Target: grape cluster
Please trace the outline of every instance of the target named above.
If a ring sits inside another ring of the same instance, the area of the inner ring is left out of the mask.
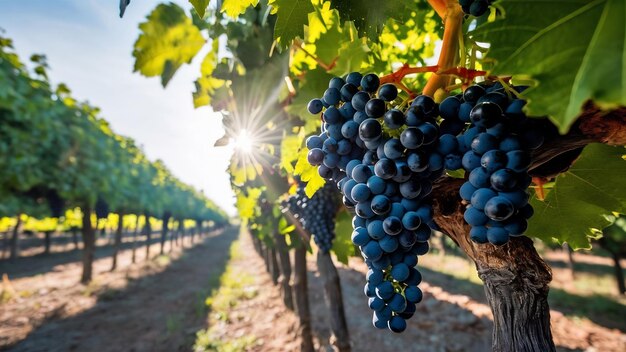
[[[447,97],[440,105],[440,114],[443,119],[453,125],[470,123],[469,127],[457,137],[454,136],[455,130],[450,134],[440,136],[440,150],[445,153],[446,167],[453,170],[463,168],[470,176],[460,189],[461,198],[470,203],[464,213],[465,221],[472,226],[469,238],[478,243],[491,243],[499,246],[509,241],[509,236],[522,236],[527,227],[527,220],[533,213],[526,190],[532,181],[528,174],[531,158],[530,152],[542,145],[547,127],[542,120],[528,119],[522,111],[525,101],[514,97],[515,95],[505,91],[500,83],[489,86],[475,85],[467,88],[462,95]],[[520,92],[524,88],[517,87]]]
[[[308,232],[312,234],[314,241],[321,252],[326,253],[331,250],[335,234],[335,216],[338,209],[338,200],[335,195],[336,192],[332,183],[328,183],[315,193],[311,199],[307,197],[304,190],[304,184],[299,183],[296,193],[283,202],[282,206],[284,211],[290,211]]]
[[[474,16],[479,17],[487,12],[492,1],[490,0],[459,0],[459,4],[460,4],[464,13],[473,15]]]
[[[418,287],[422,277],[416,268],[417,256],[427,253],[431,229],[435,228],[430,197],[432,182],[442,176],[446,170],[466,170],[466,182],[460,189],[460,196],[469,203],[463,217],[471,227],[470,237],[474,242],[502,245],[512,236],[522,235],[533,212],[526,191],[531,181],[528,171],[531,161],[531,151],[539,147],[551,133],[556,133],[553,126],[545,120],[527,118],[522,109],[526,101],[517,98],[525,87],[505,87],[499,83],[483,83],[469,87],[463,93],[448,97],[438,105],[428,96],[417,96],[406,109],[396,103],[398,91],[394,84],[381,84],[378,75],[351,73],[344,78],[332,78],[322,98],[310,100],[308,112],[322,117],[322,133],[307,138],[308,162],[317,167],[322,177],[335,183],[343,196],[343,204],[354,211],[352,242],[359,247],[369,269],[364,292],[369,298],[369,307],[374,310],[373,321],[374,326],[400,332],[406,328],[406,320],[414,314],[416,305],[423,297]]]
[[[309,137],[306,144],[309,149],[308,160],[312,165],[319,166],[318,171],[322,177],[336,181],[343,196],[343,204],[354,211],[352,242],[358,246],[370,270],[364,290],[369,299],[369,306],[374,310],[373,319],[374,326],[400,332],[406,328],[406,320],[415,313],[415,303],[421,301],[422,293],[418,286],[422,276],[416,268],[417,256],[427,253],[429,247],[427,242],[431,235],[432,211],[428,196],[432,190],[432,180],[439,178],[444,172],[443,159],[438,151],[439,129],[435,119],[438,115],[438,105],[428,96],[420,96],[414,99],[410,107],[404,111],[392,104],[398,96],[398,91],[394,84],[380,84],[379,76],[351,73],[344,79],[336,77],[331,80],[324,96],[309,103],[309,111],[314,114],[322,112],[323,126],[321,135]]]

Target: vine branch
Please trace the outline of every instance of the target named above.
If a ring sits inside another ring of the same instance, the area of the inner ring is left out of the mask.
[[[462,23],[464,15],[460,6],[457,0],[429,0],[429,2],[438,13],[437,8],[443,3],[445,3],[445,15],[441,16],[444,22],[444,33],[442,41],[442,46],[437,65],[441,71],[441,73],[434,73],[429,79],[423,90],[423,94],[434,97],[435,92],[439,89],[450,85],[452,77],[448,74],[442,73],[448,70],[457,66],[460,60],[459,56],[460,44],[459,39],[462,34]]]

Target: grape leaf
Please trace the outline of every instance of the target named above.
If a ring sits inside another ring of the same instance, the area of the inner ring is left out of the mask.
[[[333,76],[327,73],[324,69],[317,67],[316,69],[307,71],[300,81],[300,85],[297,91],[297,95],[293,100],[291,104],[287,106],[287,110],[290,114],[298,116],[307,123],[311,120],[312,125],[306,129],[307,134],[319,126],[320,121],[320,117],[311,115],[308,111],[307,106],[311,99],[318,98],[322,96],[324,92],[328,87],[328,82]]]
[[[339,48],[338,54],[338,58],[333,69],[329,72],[337,76],[342,76],[354,71],[360,71],[362,63],[366,61],[369,50],[368,46],[360,39],[356,39],[355,41],[343,42]]]
[[[352,228],[352,216],[347,210],[343,209],[337,214],[335,221],[335,238],[333,241],[332,250],[340,262],[347,265],[349,257],[354,256],[355,254],[355,247],[351,240]]]
[[[411,17],[411,13],[416,10],[414,0],[397,0],[391,1],[369,0],[330,0],[331,7],[339,11],[342,22],[348,21],[352,21],[358,30],[359,36],[366,36],[373,41],[378,41],[384,25],[389,20],[404,22]]]
[[[536,86],[524,92],[529,101],[527,108],[530,115],[539,116],[548,115],[562,132],[566,132],[579,114],[583,103],[590,99],[607,109],[620,105],[626,105],[626,43],[625,39],[626,5],[623,0],[583,0],[559,1],[557,6],[553,0],[503,0],[500,4],[506,14],[504,19],[485,24],[472,33],[476,40],[491,43],[486,57],[496,61],[491,73],[499,75],[517,75],[530,76],[537,82]]]
[[[301,145],[304,138],[304,132],[301,128],[300,133],[297,134],[285,135],[281,141],[280,164],[281,168],[290,174],[294,172],[293,162],[298,160],[299,154],[299,150]]]
[[[217,90],[225,86],[226,81],[218,78],[215,78],[213,74],[217,65],[217,59],[219,47],[219,40],[214,40],[212,44],[212,49],[207,54],[203,60],[200,67],[201,75],[195,82],[196,91],[192,93],[194,106],[196,108],[210,104]]]
[[[526,234],[549,242],[553,238],[560,242],[567,242],[573,249],[590,248],[590,239],[598,237],[598,231],[610,224],[605,215],[614,212],[622,213],[626,212],[626,176],[626,162],[622,157],[626,152],[623,147],[613,147],[600,144],[593,144],[586,147],[580,157],[570,169],[556,178],[555,183],[543,202],[534,197],[530,200],[536,212],[529,222],[529,227]]]
[[[224,0],[221,7],[221,12],[225,12],[228,16],[232,18],[236,18],[247,10],[248,7],[253,6],[253,7],[258,4],[259,0]]]
[[[189,0],[190,4],[191,3],[199,17],[202,18],[205,16],[206,10],[209,4],[210,0]]]
[[[307,158],[308,151],[306,148],[302,148],[300,151],[298,160],[295,166],[294,175],[299,175],[302,181],[307,183],[305,190],[305,194],[310,198],[321,188],[323,187],[326,181],[320,176],[318,172],[316,167],[309,164]]]
[[[202,36],[198,28],[193,25],[191,19],[187,17],[182,8],[174,4],[159,4],[149,15],[146,22],[142,22],[139,26],[141,33],[134,46],[133,55],[135,59],[134,71],[138,72],[147,77],[160,76],[164,88],[180,66],[185,63],[189,63],[206,41]]]
[[[308,22],[308,14],[314,11],[314,8],[310,0],[273,0],[269,2],[273,8],[272,13],[276,14],[277,16],[274,32],[274,39],[276,40],[284,47],[288,46],[292,40],[298,37],[302,38],[304,35],[304,27]]]

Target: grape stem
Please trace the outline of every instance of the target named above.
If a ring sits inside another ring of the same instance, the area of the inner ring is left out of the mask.
[[[459,53],[460,46],[459,37],[462,33],[462,23],[464,15],[460,6],[457,0],[429,0],[429,3],[433,6],[444,22],[444,33],[442,41],[442,46],[438,61],[438,66],[441,72],[436,72],[432,74],[424,88],[423,94],[433,97],[438,89],[443,88],[450,85],[452,77],[447,71],[458,66],[460,60]],[[445,1],[445,11],[444,16],[441,16],[440,5]]]
[[[427,0],[430,5],[435,11],[439,16],[440,18],[444,19],[446,15],[446,0]]]
[[[542,201],[545,199],[545,191],[543,187],[544,184],[548,182],[548,180],[544,178],[540,177],[532,177],[532,182],[536,185],[535,192],[538,199]]]
[[[402,83],[403,78],[408,75],[418,73],[431,73],[441,75],[448,75],[457,76],[466,80],[472,80],[477,77],[486,75],[486,71],[477,70],[464,68],[465,67],[453,67],[446,70],[440,70],[440,66],[438,65],[419,67],[412,67],[405,63],[400,69],[387,75],[380,77],[380,84],[393,83],[406,92],[413,98],[416,94]]]

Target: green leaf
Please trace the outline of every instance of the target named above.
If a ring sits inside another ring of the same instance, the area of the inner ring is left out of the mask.
[[[343,209],[337,214],[335,221],[335,238],[333,242],[332,250],[340,262],[347,265],[349,257],[354,256],[355,254],[355,247],[351,240],[352,230],[352,216],[347,210]]]
[[[182,64],[189,63],[206,41],[202,36],[198,28],[193,25],[191,19],[187,17],[182,8],[174,4],[159,4],[150,14],[147,21],[139,25],[141,33],[134,46],[133,55],[135,59],[134,70],[148,77],[161,76],[164,88],[174,74]]]
[[[283,137],[281,141],[280,164],[281,168],[290,174],[294,172],[293,162],[298,160],[299,155],[298,153],[303,141],[304,137],[303,132],[298,134],[288,135]]]
[[[536,237],[549,242],[553,238],[560,242],[567,242],[573,249],[590,248],[590,238],[598,238],[598,231],[610,224],[605,215],[615,212],[622,213],[626,212],[626,176],[626,162],[622,157],[625,153],[625,149],[621,147],[614,147],[598,144],[593,144],[586,147],[580,157],[570,169],[557,177],[554,185],[542,202],[535,197],[530,201],[536,211],[530,221],[527,235]]]
[[[189,1],[193,6],[196,12],[199,16],[201,18],[205,17],[206,10],[209,4],[210,0],[189,0]]]
[[[299,152],[299,157],[294,170],[294,175],[299,175],[302,181],[307,183],[305,190],[305,194],[310,198],[314,195],[316,191],[323,187],[326,181],[320,176],[317,170],[317,167],[313,166],[308,163],[307,158],[308,151],[305,147]]]
[[[284,47],[288,46],[296,37],[302,38],[304,35],[304,27],[308,22],[308,14],[314,12],[314,8],[310,0],[271,0],[270,4],[273,8],[272,13],[276,14],[277,16],[274,32],[274,39],[276,40]]]
[[[337,9],[340,14],[342,22],[349,21],[353,22],[358,30],[359,36],[366,36],[373,41],[378,41],[383,29],[385,23],[389,20],[400,22],[404,22],[411,17],[411,13],[416,11],[416,3],[412,0],[395,0],[391,1],[369,0],[330,0],[331,8]]]
[[[259,0],[224,0],[221,7],[221,12],[225,12],[228,16],[232,18],[236,18],[242,14],[246,11],[248,7],[252,6],[253,7],[258,4]]]
[[[202,106],[211,104],[214,96],[219,89],[225,86],[226,81],[213,76],[213,74],[217,65],[217,59],[219,47],[219,40],[214,40],[212,44],[212,50],[207,53],[201,64],[201,75],[195,82],[196,91],[192,93],[194,106],[196,108]]]
[[[565,1],[541,0],[503,0],[500,4],[506,14],[505,18],[482,26],[472,33],[477,40],[491,43],[487,58],[497,60],[492,73],[499,75],[516,75],[529,76],[537,81],[537,85],[523,94],[529,98],[528,114],[535,116],[549,116],[562,132],[566,132],[579,114],[584,102],[591,99],[605,108],[626,105],[626,43],[625,39],[626,3],[622,0],[579,0]]]
[[[354,71],[360,71],[362,63],[366,61],[369,50],[368,46],[361,39],[356,39],[355,41],[343,42],[339,48],[338,57],[334,68],[329,72],[337,76],[341,76]]]
[[[322,96],[324,92],[328,87],[328,82],[333,76],[327,73],[324,69],[317,67],[316,69],[307,71],[300,81],[300,85],[297,91],[297,95],[293,100],[291,104],[287,106],[287,112],[291,114],[299,117],[306,123],[311,122],[311,128],[305,128],[307,134],[319,127],[321,117],[312,115],[308,112],[307,105],[311,99],[318,98]]]

